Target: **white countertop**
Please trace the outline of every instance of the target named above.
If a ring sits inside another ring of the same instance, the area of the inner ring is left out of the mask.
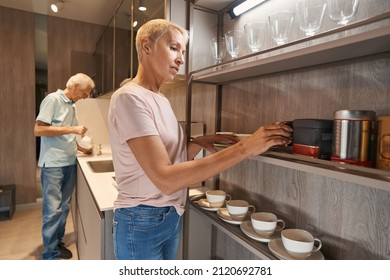
[[[114,172],[97,173],[93,172],[87,163],[88,161],[92,161],[111,160],[112,158],[111,151],[109,146],[102,145],[102,155],[96,156],[79,153],[77,157],[78,162],[87,182],[100,211],[112,210],[115,199],[116,200],[118,192],[116,188],[114,187],[112,178],[116,175]]]

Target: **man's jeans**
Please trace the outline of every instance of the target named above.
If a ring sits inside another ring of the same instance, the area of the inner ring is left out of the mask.
[[[61,167],[43,167],[41,173],[41,179],[43,190],[43,206],[42,210],[43,222],[42,232],[43,242],[45,249],[41,257],[46,260],[51,259],[59,259],[60,255],[58,244],[62,242],[62,239],[65,233],[66,220],[69,212],[69,204],[76,182],[76,165]]]
[[[115,210],[113,224],[114,251],[116,258],[121,260],[125,259],[136,260],[174,260],[176,259],[181,230],[181,216],[179,216],[173,206],[161,207],[156,207],[140,205],[136,207],[120,208]]]

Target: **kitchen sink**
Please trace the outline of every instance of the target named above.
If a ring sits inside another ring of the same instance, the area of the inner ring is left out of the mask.
[[[112,160],[103,160],[99,161],[89,161],[87,162],[92,171],[96,173],[114,172],[114,169]]]

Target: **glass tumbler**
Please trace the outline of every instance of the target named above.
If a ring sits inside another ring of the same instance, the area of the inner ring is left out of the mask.
[[[300,29],[305,32],[306,36],[311,36],[315,34],[320,28],[322,24],[323,17],[326,9],[326,4],[325,0],[301,0],[297,2],[297,15],[299,22]]]
[[[265,22],[255,22],[246,24],[245,23],[244,30],[246,38],[246,41],[252,52],[252,53],[256,52],[260,50],[264,42],[266,31],[267,26]]]
[[[226,52],[226,46],[225,39],[222,37],[214,37],[210,39],[210,43],[212,55],[214,59],[215,63],[221,63],[224,56],[225,56]]]
[[[346,25],[354,16],[357,10],[359,2],[359,0],[327,0],[327,1],[330,17],[332,20],[337,21],[338,25]]]
[[[232,30],[225,33],[226,48],[228,53],[230,54],[233,59],[237,58],[240,52],[240,45],[243,38],[243,31],[239,30]]]
[[[268,16],[272,36],[277,45],[282,45],[288,42],[291,30],[292,24],[294,20],[295,13],[291,11],[286,10],[280,12],[274,13]]]

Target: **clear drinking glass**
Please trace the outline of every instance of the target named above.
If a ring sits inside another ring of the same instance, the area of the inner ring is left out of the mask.
[[[226,52],[226,46],[225,39],[222,37],[215,37],[210,39],[210,43],[212,55],[214,59],[215,63],[221,63],[224,56],[225,56]]]
[[[326,4],[325,0],[302,0],[297,2],[297,14],[299,22],[300,29],[305,32],[307,36],[312,36],[320,29],[326,8]]]
[[[245,24],[244,29],[247,43],[253,53],[259,51],[261,48],[264,42],[266,31],[267,26],[265,22],[255,22],[251,23]]]
[[[295,14],[291,11],[286,10],[284,11],[279,12],[269,15],[269,22],[272,35],[273,38],[277,45],[281,45],[286,43],[288,42],[291,30],[292,24],[293,23]]]
[[[243,38],[243,31],[239,30],[232,30],[225,33],[226,49],[233,59],[237,58],[240,52],[240,45]]]
[[[327,0],[330,17],[332,20],[336,21],[340,25],[346,25],[354,16],[357,10],[359,2],[359,0]]]

